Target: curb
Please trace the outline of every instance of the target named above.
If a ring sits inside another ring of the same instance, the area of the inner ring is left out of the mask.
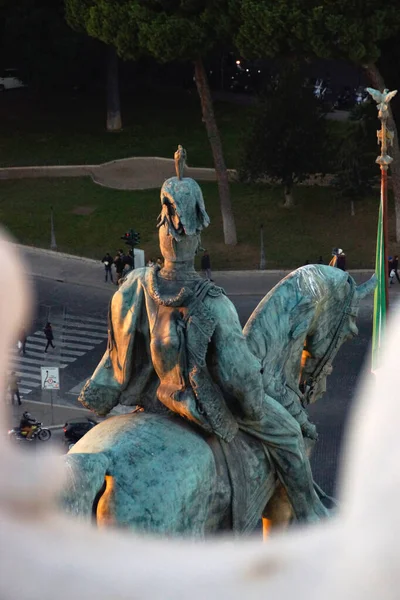
[[[45,255],[54,258],[62,258],[70,260],[75,260],[88,263],[90,265],[99,267],[100,261],[93,259],[76,255],[73,255],[52,250],[19,244],[11,242],[14,246],[22,251],[27,251]],[[294,268],[280,269],[269,269],[261,270],[257,269],[247,270],[213,270],[213,274],[221,276],[226,275],[240,276],[249,275],[253,276],[257,274],[262,275],[270,275],[274,274],[279,275],[286,275],[299,267],[292,267]],[[359,269],[350,269],[348,273],[374,273],[376,269],[370,268],[363,268]],[[37,276],[50,279],[55,279],[44,275],[35,274]]]
[[[9,242],[14,246],[21,251],[34,252],[38,254],[43,254],[50,257],[56,258],[62,258],[72,260],[76,260],[94,265],[99,266],[100,261],[93,259],[88,258],[56,251],[52,250],[19,244],[14,242]]]

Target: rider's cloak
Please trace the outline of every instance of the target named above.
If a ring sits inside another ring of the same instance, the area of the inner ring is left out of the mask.
[[[236,310],[221,289],[199,278],[197,287],[200,291],[194,302],[185,302],[189,310],[182,321],[185,332],[185,353],[189,358],[187,386],[194,392],[197,412],[189,401],[188,414],[182,411],[180,401],[185,385],[171,393],[171,400],[157,393],[163,385],[153,365],[158,362],[157,352],[163,353],[162,342],[157,349],[151,341],[165,305],[158,300],[153,284],[156,273],[155,268],[141,268],[130,273],[113,297],[109,309],[109,336],[107,349],[100,363],[82,391],[80,399],[83,404],[100,415],[105,415],[118,404],[131,406],[140,405],[150,412],[177,412],[227,440],[231,439],[237,432],[236,418],[244,418],[249,421],[258,420],[263,412],[262,407],[264,393],[259,362],[251,353],[242,332]]]

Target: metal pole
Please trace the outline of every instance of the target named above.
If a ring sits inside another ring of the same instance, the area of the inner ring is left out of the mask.
[[[50,392],[51,406],[51,425],[54,425],[54,414],[53,397],[53,391],[51,388]]]
[[[388,237],[388,208],[387,185],[387,166],[385,167],[381,164],[381,191],[382,213],[383,229],[384,251],[385,277],[385,291],[386,311],[386,315],[388,315],[389,303],[389,288],[388,265],[388,246],[389,242]]]
[[[264,245],[264,234],[263,225],[261,225],[260,228],[260,243],[261,247],[260,256],[260,270],[265,270],[266,266],[265,250]]]
[[[50,246],[51,250],[57,250],[57,246],[56,241],[54,227],[53,208],[51,205],[51,219],[50,217],[51,223],[51,241]]]

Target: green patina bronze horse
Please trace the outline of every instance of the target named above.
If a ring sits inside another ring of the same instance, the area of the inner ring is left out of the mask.
[[[76,444],[66,457],[67,482],[62,499],[66,512],[88,520],[94,517],[99,526],[111,525],[132,528],[140,532],[201,537],[226,530],[244,533],[252,531],[261,517],[266,516],[278,523],[287,517],[287,503],[283,497],[281,482],[286,483],[276,467],[274,451],[287,436],[287,429],[278,430],[283,406],[302,427],[304,435],[312,433],[312,427],[305,417],[305,406],[323,394],[327,377],[332,369],[332,362],[342,343],[357,334],[356,320],[360,300],[374,288],[374,280],[358,286],[348,274],[332,267],[309,265],[292,272],[268,293],[251,316],[243,331],[243,337],[262,375],[265,396],[276,400],[269,403],[267,417],[277,426],[273,442],[264,443],[265,437],[255,438],[253,424],[238,416],[239,430],[232,435],[223,428],[217,435],[192,418],[190,423],[170,410],[160,411],[157,396],[158,377],[150,377],[150,343],[134,318],[141,318],[128,311],[120,325],[128,338],[136,328],[142,332],[135,358],[138,364],[132,379],[140,378],[142,394],[138,397],[130,385],[112,402],[142,406],[144,410],[110,418],[98,425]],[[139,269],[129,275],[116,297],[113,307],[123,305],[119,294],[131,293],[138,281],[145,281],[150,269]],[[92,386],[91,393],[100,398],[101,413],[107,412],[111,407],[104,408],[104,390]],[[205,362],[213,373],[212,339],[212,332]],[[107,355],[98,369],[116,371]],[[122,342],[112,333],[108,352]],[[227,339],[228,352],[239,352],[240,348]],[[82,398],[90,405],[91,395]]]

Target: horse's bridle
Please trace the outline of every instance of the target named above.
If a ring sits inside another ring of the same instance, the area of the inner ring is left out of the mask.
[[[305,382],[305,389],[303,393],[298,388],[294,389],[286,382],[286,386],[298,396],[303,407],[307,406],[311,403],[314,392],[320,380],[330,374],[331,370],[331,362],[340,344],[345,323],[348,316],[357,316],[351,309],[355,291],[357,286],[352,278],[349,275],[347,280],[350,286],[350,291],[346,299],[343,309],[342,315],[335,333],[326,353],[321,359],[317,365],[313,373],[309,376]]]

